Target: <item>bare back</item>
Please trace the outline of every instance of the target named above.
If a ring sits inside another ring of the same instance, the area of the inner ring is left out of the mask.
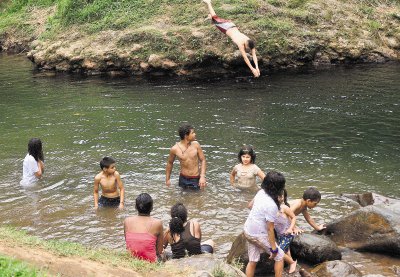
[[[290,208],[296,216],[305,211],[307,211],[307,206],[304,204],[303,203],[302,199],[294,199],[296,200],[289,201],[290,207]]]
[[[248,37],[242,33],[241,33],[237,27],[234,27],[227,30],[226,33],[238,47],[239,47],[243,46],[245,49],[245,44],[249,39],[249,37]]]

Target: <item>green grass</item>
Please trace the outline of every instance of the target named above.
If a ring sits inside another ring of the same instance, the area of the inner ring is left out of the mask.
[[[84,258],[103,263],[105,260],[109,264],[116,266],[120,266],[127,267],[139,272],[145,272],[160,270],[164,265],[160,263],[152,263],[132,258],[127,251],[121,251],[99,248],[92,248],[86,247],[80,244],[62,241],[50,240],[43,240],[33,236],[28,235],[26,232],[16,230],[15,228],[9,227],[0,227],[0,231],[1,239],[11,242],[14,244],[36,248],[34,247],[40,248],[61,256],[75,256]]]
[[[23,262],[13,259],[12,258],[0,255],[0,276],[5,277],[43,277],[48,276],[47,274],[42,271],[40,271],[35,268],[30,266]]]

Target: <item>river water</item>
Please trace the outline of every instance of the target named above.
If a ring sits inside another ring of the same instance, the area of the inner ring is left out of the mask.
[[[216,256],[225,257],[235,237],[241,231],[248,212],[246,205],[255,193],[234,190],[229,183],[229,172],[237,162],[237,152],[242,144],[252,144],[257,154],[256,164],[265,171],[276,170],[285,173],[289,198],[300,198],[305,188],[315,186],[322,192],[322,201],[310,214],[319,223],[328,222],[348,213],[356,208],[354,204],[340,197],[340,193],[360,193],[369,191],[400,199],[400,64],[368,65],[275,74],[258,79],[186,80],[165,77],[148,79],[133,78],[117,79],[37,73],[30,62],[22,56],[0,55],[0,191],[0,221],[2,225],[11,225],[43,238],[67,240],[93,246],[124,249],[122,221],[126,215],[135,213],[134,200],[140,192],[149,192],[155,200],[153,215],[168,224],[170,207],[179,200],[188,207],[190,218],[200,221],[204,238],[213,238],[217,244]],[[170,147],[178,140],[177,128],[183,120],[195,125],[198,141],[203,147],[208,165],[207,174],[208,188],[201,192],[183,192],[177,186],[179,164],[174,165],[171,188],[165,188],[165,166]],[[104,209],[97,212],[93,210],[93,177],[100,171],[99,160],[106,155],[114,157],[126,189],[126,209],[122,211]],[[43,180],[31,187],[21,187],[22,161],[27,151],[27,142],[33,136],[43,140],[46,169]],[[357,261],[366,260],[371,264],[383,257],[363,255]],[[312,230],[300,216],[298,224],[308,230]],[[374,271],[366,268],[361,261],[357,266],[362,270]],[[400,265],[399,258],[388,262]],[[379,273],[386,272],[377,266]]]

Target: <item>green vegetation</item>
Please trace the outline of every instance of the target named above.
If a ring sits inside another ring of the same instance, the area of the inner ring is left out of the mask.
[[[0,4],[0,38],[6,34],[13,34],[16,40],[28,42],[37,38],[50,44],[62,40],[64,45],[68,43],[72,33],[79,39],[91,38],[95,40],[107,36],[107,42],[111,47],[118,47],[113,53],[117,56],[121,53],[130,52],[134,43],[139,45],[131,56],[136,61],[147,61],[150,54],[157,54],[177,62],[201,62],[211,57],[216,57],[216,61],[224,62],[228,53],[234,52],[237,48],[205,19],[207,15],[207,9],[202,1],[182,0],[2,0]],[[345,1],[321,0],[214,0],[213,4],[217,14],[224,18],[228,18],[235,22],[241,31],[256,40],[258,55],[267,59],[277,57],[282,61],[282,56],[296,56],[295,51],[302,54],[310,43],[319,44],[318,49],[330,51],[331,44],[337,45],[339,53],[349,53],[360,45],[360,41],[371,41],[364,45],[386,46],[386,36],[400,40],[400,0],[353,0]],[[342,46],[343,39],[351,43]],[[83,49],[77,49],[78,54]],[[53,53],[58,49],[52,48]]]
[[[152,263],[132,258],[127,251],[119,251],[99,248],[97,249],[89,248],[77,243],[51,240],[43,240],[36,237],[27,235],[25,232],[16,230],[16,229],[9,227],[0,227],[0,232],[2,240],[10,241],[14,244],[18,245],[41,248],[48,251],[61,256],[76,256],[100,262],[106,261],[112,265],[119,265],[125,267],[131,268],[136,271],[141,272],[157,271],[164,267],[164,265],[160,263]],[[35,276],[36,275],[23,275],[24,276]],[[11,275],[15,277],[19,275]]]
[[[0,276],[5,277],[12,277],[16,276],[21,277],[43,277],[48,276],[47,274],[32,267],[24,263],[11,258],[0,255]]]

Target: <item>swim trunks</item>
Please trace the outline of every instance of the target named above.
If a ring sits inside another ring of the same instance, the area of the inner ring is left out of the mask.
[[[212,17],[212,22],[219,30],[225,34],[227,30],[231,28],[236,27],[236,25],[232,22],[228,20],[220,18],[216,15],[215,15],[213,16]]]
[[[289,249],[290,245],[294,237],[292,234],[290,234],[286,235],[278,236],[278,242],[279,246],[286,254]]]
[[[185,189],[189,188],[194,189],[200,189],[199,182],[200,176],[187,176],[180,174],[179,179],[179,186]]]
[[[104,197],[103,194],[100,198],[98,203],[99,207],[118,207],[120,203],[120,198],[119,196],[115,198],[110,198]]]

